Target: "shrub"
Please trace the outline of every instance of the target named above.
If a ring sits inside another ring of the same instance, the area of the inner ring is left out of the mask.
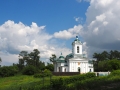
[[[53,79],[51,82],[51,87],[54,88],[55,88],[55,90],[59,87],[63,89],[61,90],[64,90],[66,87],[66,85],[70,84],[69,88],[71,85],[73,87],[71,83],[74,83],[78,81],[85,80],[91,78],[96,77],[95,74],[96,73],[88,73],[86,74],[76,75],[74,76],[62,78],[57,79]]]
[[[52,76],[52,72],[49,70],[45,69],[43,72],[35,74],[34,76],[35,78],[39,78],[43,77]]]
[[[36,78],[40,78],[45,76],[41,73],[38,74],[38,73],[33,76]]]
[[[18,74],[18,67],[16,66],[2,66],[4,67],[0,67],[0,76],[3,77],[14,76],[17,72]]]
[[[30,65],[28,66],[27,66],[23,69],[22,74],[27,75],[34,75],[36,72],[36,68],[34,66]]]
[[[43,76],[52,76],[52,72],[50,70],[46,69],[45,69],[43,74],[45,75]]]
[[[120,75],[120,70],[115,70],[109,74],[115,76],[116,75]]]

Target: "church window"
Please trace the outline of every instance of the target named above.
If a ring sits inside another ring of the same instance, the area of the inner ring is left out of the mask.
[[[77,53],[79,53],[79,46],[77,46]]]

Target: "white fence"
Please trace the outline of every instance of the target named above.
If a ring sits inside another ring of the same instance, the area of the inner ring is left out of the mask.
[[[109,70],[108,72],[95,72],[96,76],[106,76],[110,74]]]

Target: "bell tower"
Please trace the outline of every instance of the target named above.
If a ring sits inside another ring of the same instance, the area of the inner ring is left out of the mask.
[[[78,36],[76,36],[76,38],[72,44],[72,52],[74,56],[81,56],[82,54],[82,44],[80,40],[79,41]]]

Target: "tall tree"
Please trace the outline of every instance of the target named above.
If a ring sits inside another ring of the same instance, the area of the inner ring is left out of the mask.
[[[56,56],[55,54],[52,54],[52,57],[50,57],[50,61],[53,62],[55,61],[57,57]]]
[[[18,63],[19,69],[23,69],[24,65],[25,67],[25,62],[27,61],[29,57],[28,56],[28,52],[26,51],[21,51],[19,55],[19,65]]]
[[[40,55],[39,57],[40,51],[38,49],[34,49],[33,52],[32,51],[29,55],[30,59],[32,62],[33,66],[38,67],[40,59]]]
[[[1,56],[0,58],[0,64],[2,61]]]
[[[104,51],[100,54],[102,54],[102,60],[108,60],[110,56],[108,52],[106,51]]]
[[[0,58],[0,64],[2,61],[1,56]],[[1,68],[1,64],[0,66]]]

